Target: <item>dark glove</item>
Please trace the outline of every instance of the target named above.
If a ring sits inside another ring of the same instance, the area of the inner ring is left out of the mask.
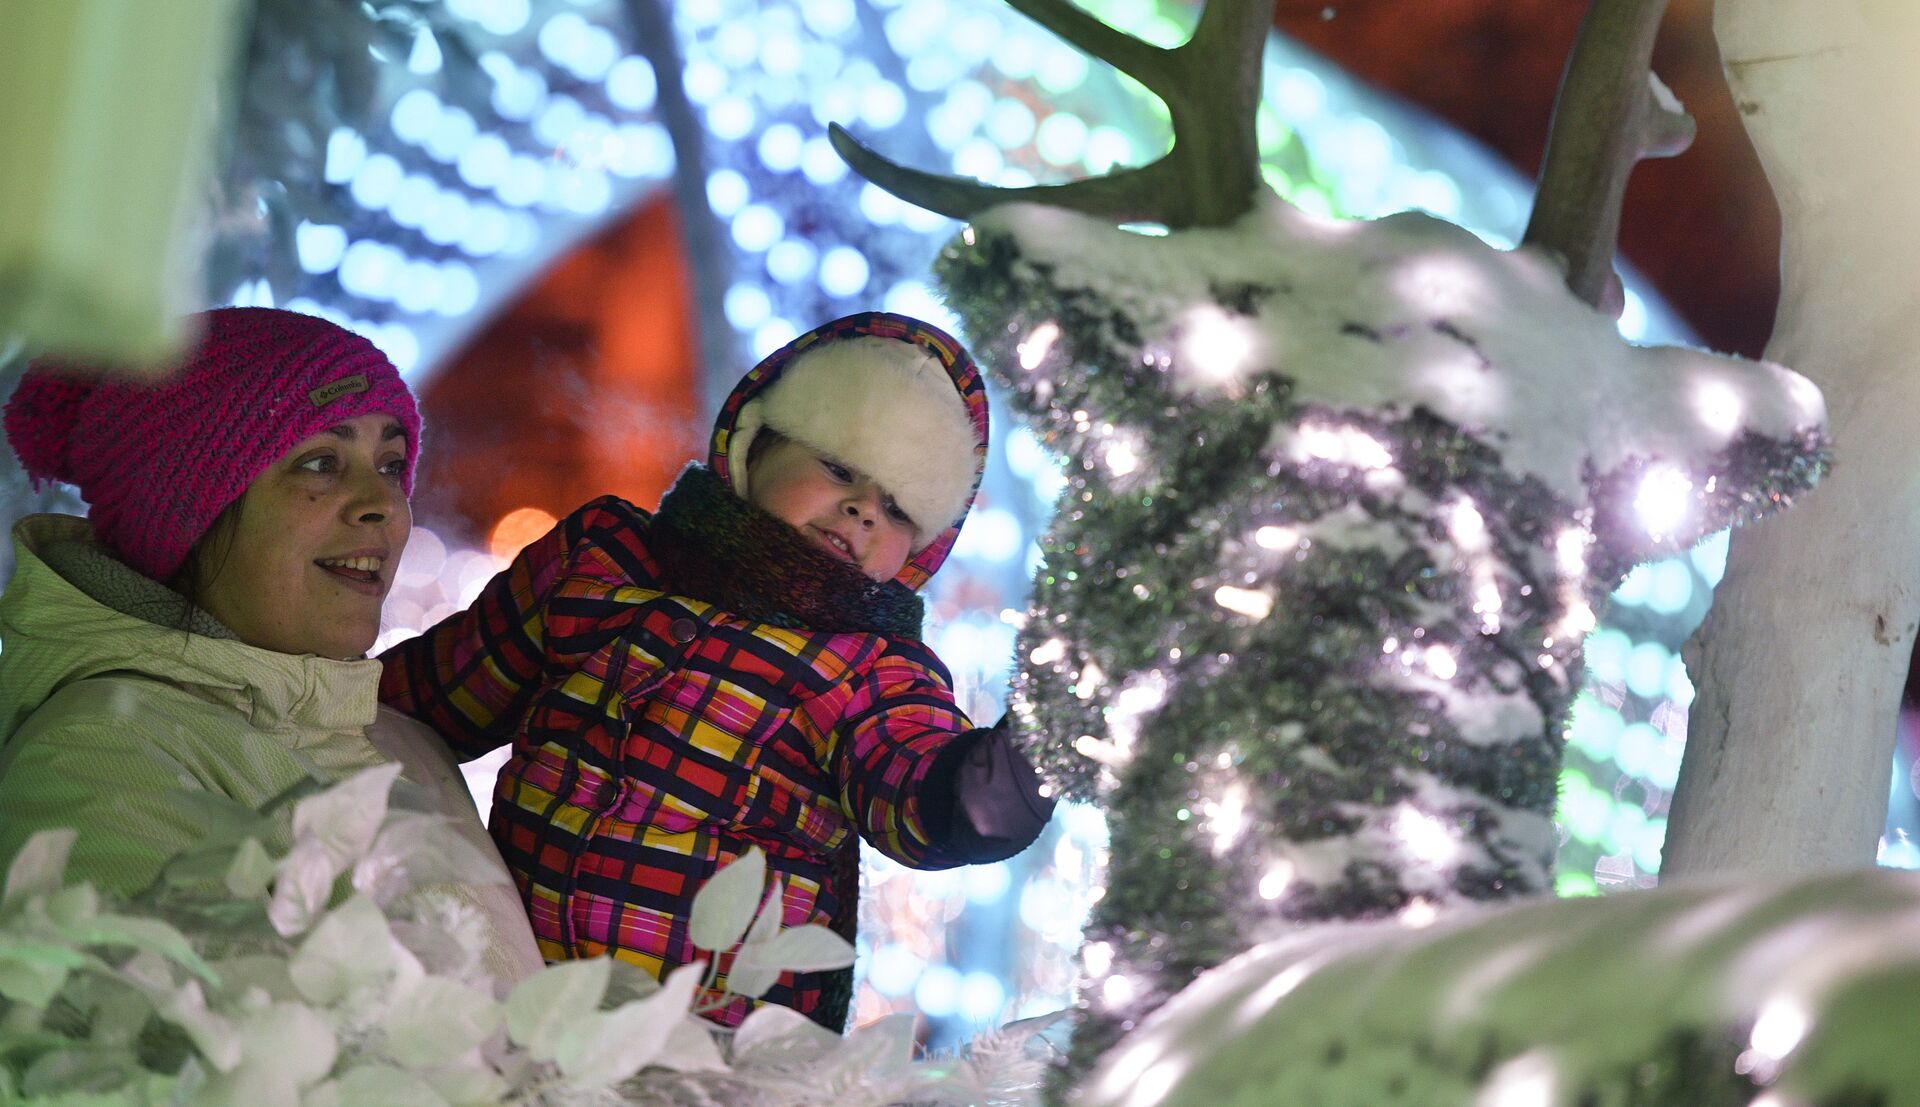
[[[960,740],[967,744],[953,765],[950,843],[972,863],[1002,860],[1023,850],[1039,836],[1054,812],[1055,800],[1042,794],[1037,772],[1012,742],[1009,719],[1004,716],[994,727],[972,732]]]

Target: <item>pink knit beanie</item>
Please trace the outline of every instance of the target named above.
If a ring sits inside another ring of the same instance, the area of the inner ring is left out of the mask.
[[[99,539],[132,568],[165,583],[177,573],[194,544],[259,475],[303,440],[349,419],[378,412],[393,416],[408,434],[404,487],[410,495],[421,430],[415,400],[389,359],[366,338],[317,317],[271,308],[225,308],[195,315],[204,337],[175,373],[159,383],[110,379],[71,364],[40,362],[29,368],[4,410],[7,436],[31,479],[77,485]]]

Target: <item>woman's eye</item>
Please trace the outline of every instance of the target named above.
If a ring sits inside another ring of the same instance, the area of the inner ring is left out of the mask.
[[[313,457],[301,462],[297,467],[302,471],[318,474],[331,474],[337,472],[339,467],[337,458],[324,454]]]
[[[380,471],[384,475],[398,479],[404,478],[406,470],[406,459],[402,457],[383,464]]]

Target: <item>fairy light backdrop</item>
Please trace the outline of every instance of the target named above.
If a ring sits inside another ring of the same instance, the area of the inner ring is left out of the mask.
[[[722,295],[702,308],[722,342],[707,385],[717,399],[744,364],[819,319],[875,305],[953,324],[926,286],[929,261],[957,226],[857,180],[826,145],[826,122],[848,122],[901,158],[1010,185],[1082,176],[1158,155],[1171,140],[1159,102],[993,0],[739,0],[656,7],[605,0],[420,0],[376,28],[355,5],[333,12],[263,3],[266,19],[335,20],[349,43],[370,42],[377,66],[340,66],[331,94],[315,98],[307,69],[258,46],[247,77],[257,112],[281,112],[309,123],[305,145],[284,136],[239,143],[226,185],[233,207],[214,252],[215,300],[275,304],[332,318],[376,340],[419,386],[486,316],[562,252],[629,207],[676,187],[687,218],[711,233],[701,263],[720,273]],[[1098,812],[1070,804],[1037,846],[1008,863],[935,875],[870,863],[857,1015],[916,1008],[928,1017],[932,1042],[951,1042],[985,1021],[1057,1008],[1070,1000],[1080,923],[1099,892],[1106,833]],[[1652,880],[1691,690],[1674,650],[1701,615],[1724,560],[1724,539],[1630,575],[1588,647],[1590,683],[1576,704],[1562,794],[1562,893]],[[1527,184],[1444,125],[1376,96],[1310,54],[1276,38],[1269,46],[1260,133],[1268,183],[1298,207],[1336,216],[1373,216],[1416,206],[1460,223],[1497,245],[1511,245],[1528,209]],[[1056,463],[1030,432],[1001,417],[980,505],[931,595],[929,632],[975,717],[997,718],[1040,529],[1063,482]],[[463,549],[420,527],[398,574],[385,641],[407,636],[463,604],[528,533],[522,520],[502,520],[492,549]],[[1148,41],[1178,42],[1192,22],[1186,5],[1152,0],[1101,0],[1086,8]],[[1685,335],[1646,289],[1630,287],[1620,329],[1632,340],[1676,341]],[[1913,864],[1920,853],[1894,832],[1886,860]]]

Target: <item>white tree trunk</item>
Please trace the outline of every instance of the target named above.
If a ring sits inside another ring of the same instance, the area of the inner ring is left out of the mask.
[[[1792,511],[1734,534],[1725,578],[1688,659],[1698,690],[1662,868],[1669,874],[1834,868],[1872,864],[1885,813],[1899,699],[1920,617],[1920,207],[1914,204],[1920,49],[1913,0],[1719,0],[1715,25],[1728,78],[1783,212],[1783,292],[1768,357],[1808,375],[1825,391],[1835,445],[1833,471]]]

